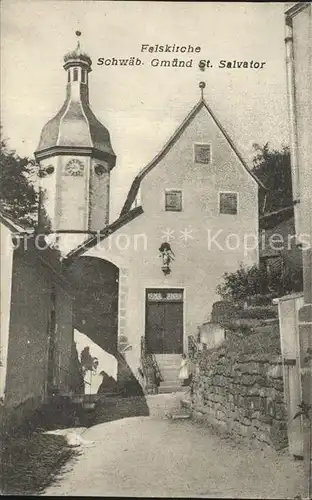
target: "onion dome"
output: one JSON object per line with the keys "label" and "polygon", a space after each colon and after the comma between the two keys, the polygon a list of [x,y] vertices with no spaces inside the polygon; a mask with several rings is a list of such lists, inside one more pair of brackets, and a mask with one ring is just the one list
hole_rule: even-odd
{"label": "onion dome", "polygon": [[[43,128],[38,146],[35,152],[35,156],[37,160],[59,153],[64,154],[89,154],[94,157],[106,160],[112,169],[115,165],[116,161],[116,157],[111,144],[110,135],[107,129],[96,117],[92,111],[89,104],[88,75],[91,71],[92,62],[90,56],[81,50],[79,40],[76,49],[68,53],[64,57],[64,67],[68,75],[65,102],[59,111]],[[77,36],[80,36],[81,32],[76,32]]]}
{"label": "onion dome", "polygon": [[67,53],[64,57],[64,62],[65,62],[64,66],[65,70],[71,65],[75,66],[78,60],[80,63],[90,67],[90,71],[92,62],[90,57],[85,52],[81,51],[79,41],[78,41],[76,49]]}

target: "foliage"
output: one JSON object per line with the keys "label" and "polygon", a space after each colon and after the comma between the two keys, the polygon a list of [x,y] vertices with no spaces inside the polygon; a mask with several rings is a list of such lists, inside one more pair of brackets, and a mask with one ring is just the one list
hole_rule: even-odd
{"label": "foliage", "polygon": [[240,304],[248,300],[252,297],[258,295],[263,295],[264,292],[269,292],[272,297],[277,296],[282,296],[294,292],[298,292],[303,289],[302,272],[301,268],[296,269],[280,267],[272,271],[269,275],[255,265],[246,269],[241,265],[237,271],[232,273],[225,273],[223,276],[223,283],[217,286],[217,292],[224,300]]}
{"label": "foliage", "polygon": [[34,187],[29,179],[34,173],[35,169],[35,165],[34,161],[26,157],[21,157],[17,155],[15,151],[9,150],[5,139],[1,138],[0,167],[0,189],[1,209],[5,211],[9,215],[23,224],[34,226],[34,218],[38,205],[38,197]]}
{"label": "foliage", "polygon": [[284,146],[281,151],[274,149],[270,149],[268,142],[262,147],[257,144],[253,145],[255,151],[255,155],[253,161],[253,172],[256,176],[266,187],[268,189],[265,206],[265,212],[270,212],[289,206],[293,205],[290,153],[289,148]]}
{"label": "foliage", "polygon": [[228,366],[232,363],[250,361],[269,360],[281,355],[281,347],[278,321],[265,327],[256,327],[252,328],[246,325],[232,325],[226,328],[226,338],[220,345],[212,349],[208,349],[196,352],[198,357],[205,363],[215,364],[214,357],[226,357],[228,361]]}
{"label": "foliage", "polygon": [[33,434],[30,436],[14,436],[4,439],[2,453],[2,476],[1,493],[9,495],[30,495],[37,494],[49,485],[55,476],[66,462],[77,453],[67,447],[67,443],[63,435]]}
{"label": "foliage", "polygon": [[268,280],[268,287],[270,291],[276,292],[277,296],[280,296],[295,292],[299,292],[303,290],[303,280],[302,267],[296,268],[290,268],[282,269],[284,268],[276,269],[271,271],[270,276]]}
{"label": "foliage", "polygon": [[226,272],[223,276],[223,283],[217,286],[217,292],[223,299],[239,303],[243,302],[250,296],[257,294],[261,292],[261,285],[263,278],[263,274],[256,265],[249,268],[244,268],[241,264],[239,268],[236,272],[230,273]]}
{"label": "foliage", "polygon": [[246,336],[246,332],[241,329],[228,335],[228,336],[223,347],[227,353],[231,354],[232,358],[238,360],[243,356],[258,357],[264,356],[269,358],[273,356],[280,355],[281,353],[279,330],[278,325],[272,325],[268,331],[250,331]]}
{"label": "foliage", "polygon": [[255,319],[259,320],[272,319],[277,317],[277,311],[276,306],[270,305],[264,305],[262,306],[255,306],[246,308],[239,311],[238,315],[240,319]]}

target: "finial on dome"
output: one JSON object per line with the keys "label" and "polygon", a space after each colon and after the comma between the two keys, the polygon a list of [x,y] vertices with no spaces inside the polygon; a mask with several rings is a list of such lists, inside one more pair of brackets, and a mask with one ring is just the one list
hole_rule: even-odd
{"label": "finial on dome", "polygon": [[206,83],[202,81],[199,83],[199,87],[201,90],[201,98],[203,101],[204,97],[204,88],[206,87]]}
{"label": "finial on dome", "polygon": [[[77,37],[79,37],[83,34],[81,32],[80,30],[76,30],[75,33]],[[80,49],[80,42],[79,38],[77,38],[77,49],[75,50]]]}
{"label": "finial on dome", "polygon": [[75,34],[77,37],[77,44],[76,49],[73,50],[67,53],[64,57],[64,63],[65,61],[64,69],[66,70],[71,66],[79,64],[83,64],[88,66],[88,71],[91,71],[91,66],[92,62],[90,57],[83,51],[81,50],[79,37],[83,34],[80,30],[75,30]]}

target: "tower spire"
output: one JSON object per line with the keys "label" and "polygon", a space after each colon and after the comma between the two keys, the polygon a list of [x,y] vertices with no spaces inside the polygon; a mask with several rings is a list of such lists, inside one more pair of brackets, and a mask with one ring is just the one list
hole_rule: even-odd
{"label": "tower spire", "polygon": [[[64,68],[67,73],[66,94],[65,101],[57,114],[47,122],[43,128],[35,156],[40,165],[41,171],[44,175],[41,179],[42,189],[46,196],[42,201],[52,231],[77,231],[100,230],[109,220],[109,195],[110,173],[116,162],[116,156],[112,148],[109,131],[96,117],[90,108],[89,101],[88,75],[91,71],[92,61],[89,55],[80,48],[81,30],[73,30],[77,43],[77,47],[64,56]],[[60,248],[66,241],[60,242]]]}

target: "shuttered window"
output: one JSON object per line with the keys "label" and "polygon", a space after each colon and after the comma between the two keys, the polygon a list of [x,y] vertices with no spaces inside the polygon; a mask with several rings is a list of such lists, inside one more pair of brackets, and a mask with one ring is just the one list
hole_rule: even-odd
{"label": "shuttered window", "polygon": [[166,190],[165,195],[165,210],[168,211],[182,211],[182,191],[180,190]]}
{"label": "shuttered window", "polygon": [[238,206],[238,197],[237,193],[233,193],[221,192],[223,193],[219,193],[219,210],[220,214],[224,214],[235,215],[237,214]]}
{"label": "shuttered window", "polygon": [[209,164],[211,161],[211,145],[209,144],[194,144],[194,162],[198,164]]}

